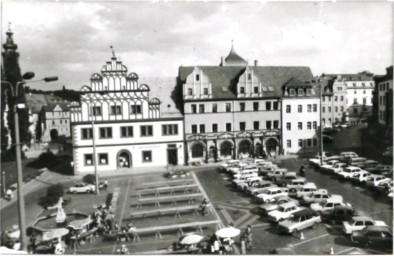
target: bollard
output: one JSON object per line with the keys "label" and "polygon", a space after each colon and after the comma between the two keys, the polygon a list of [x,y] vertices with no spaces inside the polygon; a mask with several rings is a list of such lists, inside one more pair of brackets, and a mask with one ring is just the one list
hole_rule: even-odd
{"label": "bollard", "polygon": [[242,239],[241,244],[241,254],[246,254],[246,247],[245,240]]}
{"label": "bollard", "polygon": [[330,248],[330,253],[331,255],[335,254],[333,247]]}
{"label": "bollard", "polygon": [[301,232],[300,237],[301,240],[304,240],[304,236],[303,232]]}

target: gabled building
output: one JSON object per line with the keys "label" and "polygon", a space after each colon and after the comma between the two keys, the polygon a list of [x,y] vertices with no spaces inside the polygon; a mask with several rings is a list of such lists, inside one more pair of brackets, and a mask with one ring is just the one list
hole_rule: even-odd
{"label": "gabled building", "polygon": [[44,106],[42,108],[39,115],[39,122],[41,125],[42,136],[41,137],[41,141],[48,142],[52,139],[57,139],[59,136],[70,137],[70,114],[69,103],[60,103],[58,104],[52,104]]}
{"label": "gabled building", "polygon": [[[183,133],[183,115],[176,109],[170,95],[175,84],[154,84],[151,89],[147,84],[140,84],[137,73],[129,73],[126,66],[114,56],[102,68],[100,73],[93,73],[90,79],[90,86],[85,85],[81,89],[80,107],[71,106],[71,117],[74,165],[74,173],[94,172],[93,135],[96,148],[96,153],[95,157],[98,171],[115,171],[119,168],[132,171],[132,167],[163,166],[170,164],[184,164]],[[154,95],[160,95],[160,99],[152,96],[151,91],[155,91]]]}
{"label": "gabled building", "polygon": [[346,119],[348,115],[347,114],[348,109],[346,101],[347,88],[345,82],[341,76],[333,77],[323,75],[319,78],[323,88],[322,95],[322,102],[321,100],[322,108],[322,123],[323,127],[327,126],[331,126],[335,123],[347,121]]}
{"label": "gabled building", "polygon": [[278,153],[283,151],[282,134],[281,116],[282,104],[282,86],[291,79],[303,81],[314,79],[309,67],[285,67],[259,66],[256,60],[253,65],[249,65],[247,61],[236,53],[233,47],[226,58],[222,57],[220,66],[183,66],[179,67],[177,86],[181,88],[182,98],[181,105],[183,110],[185,127],[185,155],[187,161],[202,160],[207,162],[230,158],[255,157],[260,157],[266,152]]}
{"label": "gabled building", "polygon": [[381,76],[375,76],[376,85],[377,107],[377,112],[378,122],[385,130],[386,135],[392,140],[393,128],[393,66],[391,66],[386,68],[386,74]]}

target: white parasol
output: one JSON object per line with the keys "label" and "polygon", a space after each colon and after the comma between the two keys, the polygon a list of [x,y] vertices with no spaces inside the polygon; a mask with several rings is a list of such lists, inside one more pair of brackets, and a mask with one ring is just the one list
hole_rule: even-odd
{"label": "white parasol", "polygon": [[230,238],[238,236],[240,234],[240,230],[236,228],[232,227],[225,227],[227,228],[223,228],[215,232],[216,236],[220,237],[221,238]]}
{"label": "white parasol", "polygon": [[16,255],[29,254],[25,251],[10,249],[4,246],[1,246],[0,249],[0,255]]}
{"label": "white parasol", "polygon": [[182,240],[181,238],[180,244],[186,245],[195,244],[199,243],[204,237],[196,234],[188,234],[190,235],[186,235]]}
{"label": "white parasol", "polygon": [[65,228],[58,228],[54,229],[51,229],[43,232],[43,236],[42,240],[44,241],[48,241],[53,239],[56,238],[62,237],[68,234],[69,232],[69,230]]}

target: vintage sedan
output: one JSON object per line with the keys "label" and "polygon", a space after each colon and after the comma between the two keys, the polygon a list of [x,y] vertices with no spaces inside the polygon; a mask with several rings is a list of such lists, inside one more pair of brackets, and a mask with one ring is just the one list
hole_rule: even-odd
{"label": "vintage sedan", "polygon": [[313,193],[308,195],[304,195],[302,198],[304,204],[308,205],[312,203],[319,203],[323,201],[328,199],[333,198],[340,200],[344,200],[343,199],[341,195],[332,195],[327,193],[327,191],[318,190],[318,191],[313,192]]}
{"label": "vintage sedan", "polygon": [[387,225],[384,221],[374,220],[371,218],[367,216],[355,216],[349,221],[344,221],[343,224],[343,230],[345,234],[352,234],[352,232],[356,231],[360,231],[367,226],[387,226]]}
{"label": "vintage sedan", "polygon": [[266,214],[271,211],[276,210],[278,209],[279,205],[286,203],[290,203],[291,202],[297,205],[299,205],[299,201],[294,199],[287,196],[283,196],[276,198],[277,199],[273,202],[267,203],[260,206],[260,211],[262,214]]}
{"label": "vintage sedan", "polygon": [[286,233],[289,234],[296,235],[301,231],[309,227],[314,228],[317,224],[321,222],[321,217],[318,215],[313,211],[309,209],[304,209],[302,210],[294,213],[289,219],[279,222],[279,223],[278,227],[280,232]]}
{"label": "vintage sedan", "polygon": [[256,196],[257,195],[263,191],[267,188],[272,187],[277,187],[277,185],[272,183],[273,182],[263,180],[263,181],[256,183],[252,186],[246,189],[246,193]]}
{"label": "vintage sedan", "polygon": [[275,201],[277,197],[283,196],[287,196],[288,195],[288,191],[285,189],[277,187],[273,187],[275,188],[268,188],[266,189],[256,196],[257,200],[258,200],[263,203],[271,202]]}
{"label": "vintage sedan", "polygon": [[389,227],[385,226],[367,226],[360,231],[354,231],[351,235],[351,241],[357,245],[375,247],[375,248],[392,250],[393,242],[393,235],[392,231]]}
{"label": "vintage sedan", "polygon": [[296,212],[301,211],[299,210],[305,209],[298,206],[294,203],[292,202],[288,202],[290,203],[286,203],[279,205],[277,209],[269,212],[268,215],[268,220],[271,221],[275,222],[279,222],[286,219],[290,218],[290,216]]}
{"label": "vintage sedan", "polygon": [[91,184],[81,183],[83,182],[75,184],[72,188],[71,186],[69,189],[69,193],[77,194],[78,193],[93,193],[95,190],[95,185]]}
{"label": "vintage sedan", "polygon": [[340,206],[347,206],[351,207],[351,204],[349,203],[344,203],[342,199],[335,198],[331,198],[318,203],[312,203],[310,206],[311,209],[319,213],[320,214],[325,214],[330,211],[332,211],[335,207]]}

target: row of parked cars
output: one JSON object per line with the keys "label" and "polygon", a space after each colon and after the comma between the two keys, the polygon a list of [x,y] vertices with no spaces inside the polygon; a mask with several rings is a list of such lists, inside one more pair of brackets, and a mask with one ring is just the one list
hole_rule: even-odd
{"label": "row of parked cars", "polygon": [[393,196],[393,168],[389,165],[383,165],[376,161],[367,159],[363,157],[359,157],[355,152],[343,152],[338,155],[327,157],[323,157],[323,161],[322,165],[319,157],[309,159],[310,163],[323,173],[332,175],[342,180],[348,181],[355,185],[363,186],[378,194],[382,194],[392,200]]}
{"label": "row of parked cars", "polygon": [[[343,196],[328,193],[327,189],[320,189],[312,182],[308,182],[306,178],[298,176],[295,172],[291,172],[286,169],[279,167],[271,162],[259,159],[249,163],[244,163],[237,160],[231,160],[221,165],[221,169],[232,176],[232,182],[235,187],[253,197],[261,204],[259,208],[262,215],[266,217],[269,221],[277,224],[279,232],[286,234],[291,234],[297,237],[303,229],[314,228],[323,221],[333,224],[341,224],[345,234],[350,234],[351,238],[354,243],[362,243],[362,235],[357,234],[366,227],[374,229],[380,228],[392,236],[392,232],[383,221],[378,221],[374,220],[369,217],[361,215],[354,209],[350,203],[344,201]],[[384,243],[389,244],[387,238]],[[380,242],[378,246],[383,246]],[[376,240],[373,244],[377,244]]]}

